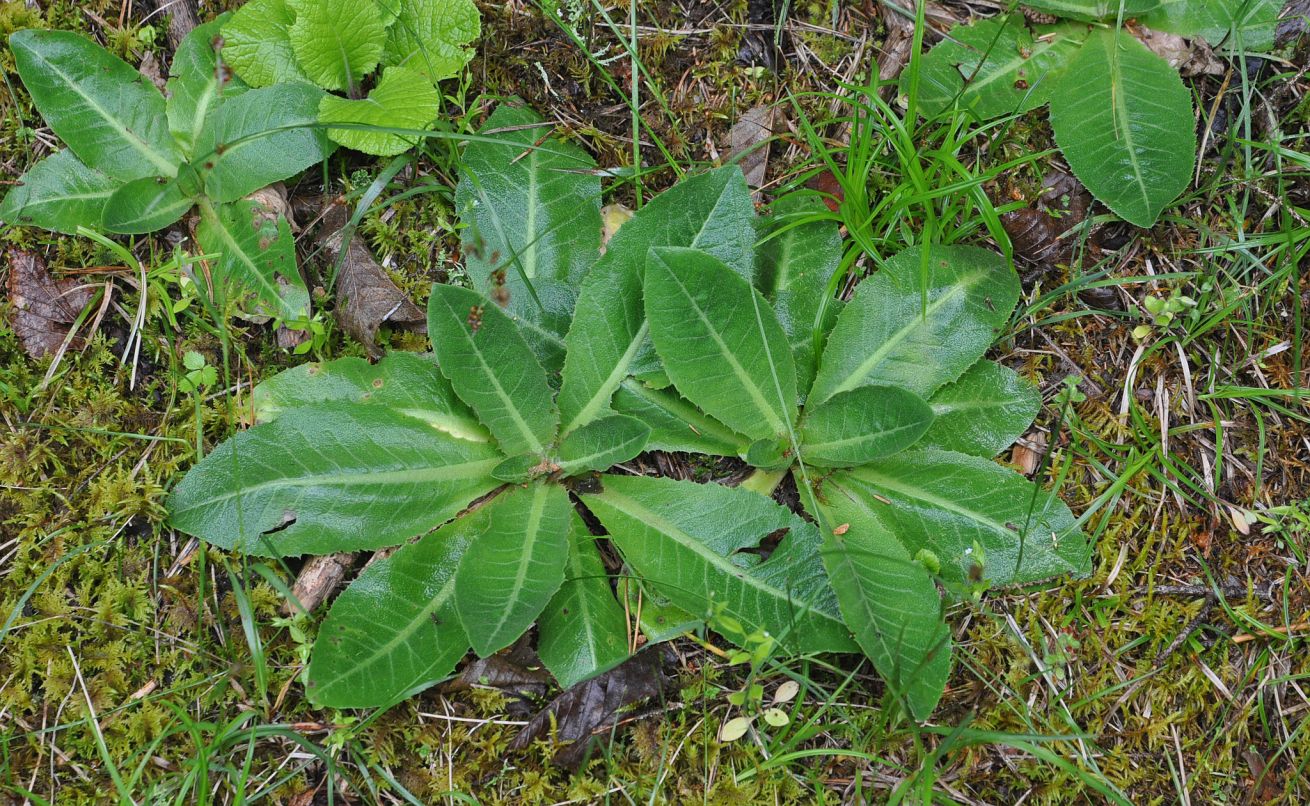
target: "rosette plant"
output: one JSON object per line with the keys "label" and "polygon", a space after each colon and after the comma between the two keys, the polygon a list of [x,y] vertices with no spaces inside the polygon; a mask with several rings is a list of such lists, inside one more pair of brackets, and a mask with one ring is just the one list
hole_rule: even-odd
{"label": "rosette plant", "polygon": [[[1031,423],[1039,403],[1033,388],[1010,370],[982,359],[1018,300],[1018,279],[1001,258],[978,247],[923,247],[904,251],[860,283],[848,304],[835,299],[842,244],[835,229],[801,202],[787,202],[770,219],[757,219],[745,181],[735,165],[691,177],[644,205],[600,251],[599,183],[588,156],[552,137],[531,113],[502,106],[467,151],[460,192],[472,289],[437,284],[428,303],[433,355],[393,353],[374,367],[352,358],[288,370],[255,390],[258,424],[216,448],[174,490],[169,505],[173,526],[223,547],[267,557],[401,547],[370,564],[336,601],[320,629],[307,677],[311,698],[330,706],[389,704],[450,674],[470,648],[483,657],[512,643],[536,622],[540,657],[564,686],[618,664],[629,653],[628,624],[618,596],[640,586],[665,625],[706,624],[731,642],[784,654],[864,651],[910,716],[926,719],[942,693],[952,657],[945,603],[981,589],[1088,571],[1089,547],[1070,512],[1055,496],[991,459]],[[740,487],[634,475],[623,463],[650,448],[741,458],[758,470]],[[796,479],[803,507],[794,512],[766,494],[787,473]],[[640,626],[655,640],[668,635],[649,615]]]}

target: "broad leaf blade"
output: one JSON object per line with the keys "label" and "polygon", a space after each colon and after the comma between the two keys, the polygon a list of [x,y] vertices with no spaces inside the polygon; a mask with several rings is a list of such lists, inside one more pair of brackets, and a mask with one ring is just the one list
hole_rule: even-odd
{"label": "broad leaf blade", "polygon": [[385,70],[381,79],[364,100],[351,100],[328,94],[321,99],[318,116],[322,123],[341,123],[379,127],[375,130],[352,128],[329,128],[328,135],[334,142],[372,155],[391,156],[400,154],[415,146],[415,138],[383,130],[389,128],[424,130],[431,125],[440,107],[440,94],[421,74],[405,68],[391,67]]}
{"label": "broad leaf blade", "polygon": [[974,365],[956,381],[940,389],[929,401],[936,418],[919,443],[988,458],[995,456],[1021,436],[1036,417],[1040,407],[1040,394],[1033,385],[1008,368],[985,359]]}
{"label": "broad leaf blade", "polygon": [[914,719],[926,720],[941,697],[950,672],[952,645],[950,633],[943,621],[942,602],[930,573],[912,557],[873,508],[878,502],[837,493],[820,505],[825,527],[833,531],[825,536],[821,554],[845,621],[889,688],[906,702]]}
{"label": "broad leaf blade", "polygon": [[801,457],[806,463],[823,467],[850,467],[899,452],[918,441],[933,421],[933,411],[927,403],[911,392],[894,387],[866,386],[838,394],[827,401],[807,410],[799,432]]}
{"label": "broad leaf blade", "polygon": [[795,364],[785,335],[767,301],[744,279],[709,254],[694,249],[668,248],[653,250],[647,264],[645,287],[646,310],[653,342],[670,378],[683,396],[720,421],[749,438],[788,440],[797,412]]}
{"label": "broad leaf blade", "polygon": [[890,458],[829,475],[822,484],[821,499],[832,501],[842,497],[876,503],[875,511],[912,556],[922,548],[933,552],[940,561],[942,579],[957,590],[967,584],[971,565],[980,561],[974,543],[982,548],[982,573],[994,586],[1043,580],[1062,574],[1084,575],[1090,572],[1090,548],[1065,504],[1018,474],[987,459],[933,448],[915,448]]}
{"label": "broad leaf blade", "polygon": [[20,76],[49,127],[67,144],[82,162],[124,182],[148,176],[173,176],[179,162],[167,123],[164,97],[154,85],[136,70],[87,38],[73,32],[29,29],[12,34],[9,41]]}
{"label": "broad leaf blade", "polygon": [[454,437],[475,442],[488,442],[490,437],[471,411],[459,400],[431,354],[392,351],[376,364],[352,356],[321,363],[307,363],[284,371],[260,383],[253,391],[253,410],[257,422],[270,422],[289,410],[334,401],[349,402],[356,405],[381,406],[422,421]]}
{"label": "broad leaf blade", "polygon": [[[767,498],[747,490],[659,478],[606,476],[602,492],[581,495],[585,503],[604,525],[634,571],[676,605],[700,617],[731,617],[747,631],[764,630],[791,652],[848,651],[853,648],[818,556],[820,538],[815,527]],[[766,561],[751,553],[765,537],[784,535]],[[727,637],[741,643],[745,635],[728,633]]]}
{"label": "broad leaf blade", "polygon": [[616,464],[630,460],[643,451],[651,435],[651,428],[636,418],[619,415],[611,415],[592,422],[564,438],[559,447],[559,464],[564,475],[576,475],[589,471],[604,471]]}
{"label": "broad leaf blade", "polygon": [[570,520],[568,559],[563,584],[542,613],[539,622],[539,656],[564,689],[617,665],[628,657],[628,623],[623,609],[616,599],[595,544],[580,516],[575,511]]}
{"label": "broad leaf blade", "polygon": [[999,334],[1018,299],[1019,285],[1015,272],[1000,255],[972,246],[933,246],[928,255],[925,306],[921,247],[908,248],[888,261],[881,270],[863,281],[842,312],[829,338],[808,404],[822,403],[841,391],[874,384],[902,387],[925,398],[976,362]]}
{"label": "broad leaf blade", "polygon": [[672,389],[654,389],[632,377],[623,381],[612,401],[613,410],[640,420],[652,430],[647,449],[726,456],[738,456],[746,451],[751,442],[702,412]]}
{"label": "broad leaf blade", "polygon": [[678,246],[698,248],[718,258],[744,277],[754,277],[754,207],[739,167],[729,166],[684,180],[648,203],[615,233],[604,255],[587,274],[580,290],[572,324],[566,339],[567,351],[559,400],[565,435],[607,411],[616,388],[628,375],[639,355],[649,348],[642,296],[642,283],[648,251],[653,247]]}
{"label": "broad leaf blade", "polygon": [[583,277],[598,258],[601,232],[600,202],[601,190],[593,159],[584,150],[550,135],[551,129],[531,110],[501,104],[480,130],[496,142],[472,141],[465,148],[455,202],[464,226],[462,237],[467,270],[477,291],[503,299],[507,311],[520,322],[543,363],[558,369],[563,360],[563,339],[572,320],[574,302]]}
{"label": "broad leaf blade", "polygon": [[203,175],[207,194],[218,202],[235,201],[267,185],[290,177],[329,156],[335,148],[317,121],[319,102],[325,93],[309,84],[288,83],[246,92],[220,106],[196,145],[197,167]]}
{"label": "broad leaf blade", "polygon": [[486,529],[473,539],[456,572],[456,607],[466,633],[477,654],[484,657],[511,644],[529,628],[562,584],[568,551],[568,534],[573,513],[566,491],[557,484],[536,484],[526,487],[511,487],[484,506]]}
{"label": "broad leaf blade", "polygon": [[1174,69],[1127,33],[1107,29],[1093,32],[1059,82],[1051,101],[1051,121],[1056,139],[1071,168],[1091,193],[1117,214],[1136,226],[1152,227],[1163,209],[1188,187],[1197,150],[1190,94]]}
{"label": "broad leaf blade", "polygon": [[288,5],[295,14],[294,21],[288,30],[288,38],[300,68],[311,81],[326,89],[349,91],[379,64],[385,40],[385,30],[381,13],[373,0],[288,0]]}
{"label": "broad leaf blade", "polygon": [[310,662],[307,692],[312,701],[323,707],[361,708],[380,707],[448,676],[470,648],[455,609],[455,570],[472,536],[484,526],[478,513],[463,516],[385,558],[372,561],[333,604],[319,631]]}
{"label": "broad leaf blade", "polygon": [[171,62],[166,109],[169,126],[174,138],[187,155],[193,155],[193,145],[199,141],[203,129],[219,104],[225,99],[229,100],[249,89],[244,82],[229,74],[219,60],[216,46],[221,43],[220,29],[230,18],[231,14],[224,14],[213,21],[196,27],[181,43]]}
{"label": "broad leaf blade", "polygon": [[[116,190],[107,203],[103,222],[105,229],[113,233],[140,234],[154,232],[178,221],[194,206],[195,200],[184,188],[185,183],[178,178],[146,177],[125,184]],[[195,187],[194,174],[191,174],[190,186]]]}
{"label": "broad leaf blade", "polygon": [[221,28],[224,40],[223,57],[246,83],[254,88],[295,81],[308,82],[308,78],[299,66],[291,44],[289,31],[295,20],[295,15],[286,0],[250,0],[233,14],[232,18]]}
{"label": "broad leaf blade", "polygon": [[105,207],[109,199],[123,183],[83,164],[72,151],[66,149],[55,153],[36,164],[19,179],[19,184],[9,191],[0,207],[0,220],[12,225],[33,226],[66,234],[76,234],[78,226],[96,229],[102,225]]}
{"label": "broad leaf blade", "polygon": [[[919,94],[920,107],[925,115],[934,116],[946,110],[958,99],[961,107],[970,110],[983,120],[1037,108],[1049,101],[1058,75],[1064,71],[1087,35],[1087,26],[1065,25],[1039,27],[1035,37],[1019,12],[952,28],[947,37],[924,56],[920,75]],[[908,78],[902,75],[901,92],[908,91]]]}
{"label": "broad leaf blade", "polygon": [[437,526],[496,485],[487,475],[501,458],[490,446],[453,438],[427,424],[382,407],[332,403],[288,411],[276,420],[241,433],[216,448],[184,477],[169,499],[170,524],[221,547],[264,556],[288,556],[359,550],[393,545]]}
{"label": "broad leaf blade", "polygon": [[388,27],[386,44],[382,58],[384,64],[404,66],[422,73],[434,84],[457,74],[474,55],[470,44],[476,40],[481,30],[480,15],[473,0],[385,0],[388,12],[395,15],[395,21]]}
{"label": "broad leaf blade", "polygon": [[476,292],[448,285],[434,285],[428,307],[429,333],[444,374],[449,378],[457,395],[474,410],[508,456],[527,453],[540,454],[555,435],[558,419],[545,373],[515,324],[494,304]]}
{"label": "broad leaf blade", "polygon": [[215,281],[234,281],[242,288],[250,291],[278,316],[290,320],[308,317],[309,295],[296,266],[294,240],[287,220],[254,202],[240,201],[215,208],[202,199],[196,237],[203,250],[208,254],[222,253],[214,268]]}
{"label": "broad leaf blade", "polygon": [[1226,52],[1265,51],[1274,47],[1280,12],[1284,4],[1281,0],[1163,0],[1160,6],[1142,18],[1139,22],[1153,29],[1190,37],[1199,36],[1211,45]]}

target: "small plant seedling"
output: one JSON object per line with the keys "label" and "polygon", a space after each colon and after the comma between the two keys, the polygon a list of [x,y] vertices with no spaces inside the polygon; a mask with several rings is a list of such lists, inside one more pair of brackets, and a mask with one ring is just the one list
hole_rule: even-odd
{"label": "small plant seedling", "polygon": [[[861,283],[849,303],[836,300],[841,237],[800,198],[775,204],[775,216],[759,221],[741,171],[733,165],[687,179],[646,204],[615,232],[602,256],[598,179],[588,156],[557,141],[532,113],[503,106],[486,124],[502,132],[468,144],[459,192],[472,289],[435,285],[428,308],[434,355],[392,353],[374,367],[352,358],[287,370],[254,390],[258,425],[214,449],[175,489],[168,505],[173,526],[224,548],[277,557],[402,546],[370,566],[336,601],[320,630],[309,672],[310,697],[329,706],[370,706],[393,702],[448,675],[471,646],[481,656],[506,647],[537,622],[541,659],[565,686],[615,665],[629,653],[628,624],[597,546],[605,539],[625,564],[620,576],[649,592],[662,624],[640,622],[650,641],[669,637],[668,624],[704,624],[741,648],[740,660],[758,665],[773,654],[864,651],[910,716],[926,719],[942,694],[952,661],[939,584],[950,597],[967,598],[982,589],[1088,572],[1090,549],[1069,510],[1053,495],[991,459],[1030,425],[1039,405],[1035,389],[1010,369],[981,359],[1019,300],[1018,278],[1000,256],[972,246],[907,249]],[[650,448],[741,458],[759,470],[739,488],[630,475],[620,464]],[[766,495],[788,473],[794,477],[807,518]],[[605,528],[593,535],[576,506]],[[534,159],[514,160],[526,146],[541,149]]]}
{"label": "small plant seedling", "polygon": [[214,45],[226,16],[196,28],[179,47],[171,66],[167,99],[146,77],[89,39],[73,32],[27,29],[12,34],[10,42],[19,74],[46,123],[68,146],[34,165],[0,203],[0,221],[77,235],[79,228],[122,234],[148,234],[175,223],[194,208],[200,213],[195,235],[203,252],[218,256],[211,270],[217,279],[236,281],[283,320],[299,321],[308,315],[309,294],[297,269],[293,239],[286,217],[244,197],[261,188],[289,177],[326,158],[336,146],[318,128],[316,118],[322,91],[308,84],[282,84],[255,90],[225,72]]}
{"label": "small plant seedling", "polygon": [[[480,33],[480,16],[472,0],[250,0],[222,28],[225,58],[239,77],[254,88],[286,83],[307,83],[346,95],[322,94],[317,112],[321,123],[341,125],[328,129],[328,136],[337,143],[372,155],[391,156],[411,149],[415,138],[389,130],[417,130],[429,128],[442,105],[437,83],[458,73],[473,55],[470,44]],[[379,67],[382,72],[366,97],[361,97],[365,80]]]}
{"label": "small plant seedling", "polygon": [[179,390],[188,393],[199,391],[213,385],[217,380],[217,372],[215,367],[209,364],[201,353],[194,351],[187,351],[183,356],[183,364],[185,372],[178,382]]}
{"label": "small plant seedling", "polygon": [[[1093,195],[1124,220],[1148,228],[1189,183],[1197,151],[1191,96],[1172,66],[1144,46],[1134,35],[1137,26],[1204,40],[1221,49],[1245,51],[1270,49],[1281,4],[1275,0],[1037,0],[1024,6],[1059,18],[1054,24],[1032,24],[1018,11],[954,28],[924,58],[917,76],[919,109],[926,115],[936,115],[956,104],[985,120],[1049,105],[1055,139],[1072,170]],[[909,92],[912,71],[901,78],[901,91]]]}

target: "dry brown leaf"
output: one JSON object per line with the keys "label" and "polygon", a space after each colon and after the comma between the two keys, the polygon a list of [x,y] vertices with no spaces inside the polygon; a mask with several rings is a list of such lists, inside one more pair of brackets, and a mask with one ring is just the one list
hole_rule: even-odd
{"label": "dry brown leaf", "polygon": [[1040,432],[1033,432],[1018,440],[1012,449],[1011,460],[1024,476],[1032,476],[1038,468],[1046,449],[1046,436]]}
{"label": "dry brown leaf", "polygon": [[94,290],[75,279],[56,279],[51,276],[43,259],[35,253],[11,248],[7,253],[9,268],[7,286],[10,303],[9,316],[11,324],[24,350],[31,358],[40,358],[59,350],[70,329],[92,297]]}
{"label": "dry brown leaf", "polygon": [[770,146],[768,141],[772,137],[775,113],[772,106],[756,106],[744,112],[729,132],[729,143],[730,149],[726,162],[738,161],[750,189],[759,189],[764,183],[767,170]]}

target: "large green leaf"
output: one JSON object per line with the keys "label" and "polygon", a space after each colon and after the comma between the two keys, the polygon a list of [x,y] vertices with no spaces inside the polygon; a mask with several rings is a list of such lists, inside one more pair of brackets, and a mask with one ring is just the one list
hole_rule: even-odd
{"label": "large green leaf", "polygon": [[895,387],[865,386],[837,394],[822,404],[807,409],[799,432],[801,456],[806,463],[823,467],[844,467],[856,465],[893,454],[914,444],[925,432],[933,421],[933,412],[927,403],[911,392]]}
{"label": "large green leaf", "polygon": [[169,126],[174,138],[188,156],[194,153],[192,149],[219,104],[224,100],[230,100],[248,89],[244,82],[228,73],[219,62],[217,48],[221,40],[220,28],[230,19],[231,14],[225,14],[212,21],[197,27],[180,44],[171,62],[166,107]]}
{"label": "large green leaf", "polygon": [[640,420],[652,430],[647,445],[648,449],[726,456],[738,456],[746,451],[751,442],[702,412],[672,389],[655,389],[634,378],[624,380],[614,395],[612,403],[613,410]]}
{"label": "large green leaf", "polygon": [[[999,334],[1018,298],[1020,284],[1012,267],[999,255],[975,246],[932,246],[924,266],[922,247],[909,248],[892,258],[878,272],[863,281],[841,315],[829,338],[808,404],[822,403],[838,393],[866,385],[886,385],[903,387],[924,398],[974,364]],[[927,270],[925,303],[923,269]]]}
{"label": "large green leaf", "polygon": [[375,365],[356,357],[345,357],[321,363],[306,363],[281,372],[256,386],[251,397],[256,422],[270,422],[289,410],[334,401],[385,407],[422,421],[457,438],[478,442],[489,442],[489,435],[470,410],[456,396],[432,354],[391,351]]}
{"label": "large green leaf", "polygon": [[[784,196],[773,204],[771,217],[762,221],[761,241],[757,254],[759,264],[756,286],[772,304],[790,343],[798,375],[798,389],[808,389],[817,367],[815,327],[826,333],[835,320],[838,304],[831,296],[829,284],[842,261],[842,241],[837,223],[824,217],[827,208],[817,196]],[[822,310],[824,322],[817,322]]]}
{"label": "large green leaf", "polygon": [[317,122],[319,103],[324,93],[316,87],[302,83],[287,83],[246,92],[222,104],[202,133],[195,148],[197,167],[204,177],[205,189],[210,198],[220,202],[234,201],[274,182],[288,178],[325,159],[336,148]]}
{"label": "large green leaf", "polygon": [[754,207],[740,168],[734,165],[684,180],[649,202],[614,234],[603,257],[595,264],[582,283],[569,333],[559,402],[565,435],[608,411],[611,398],[648,342],[641,287],[648,253],[652,247],[671,246],[696,247],[718,258],[744,277],[754,277]]}
{"label": "large green leaf", "polygon": [[510,487],[485,506],[485,529],[473,539],[456,572],[456,608],[465,631],[475,651],[484,657],[511,644],[531,626],[562,584],[567,560],[570,522],[573,512],[566,490],[557,484],[535,484],[525,487]]}
{"label": "large green leaf", "polygon": [[653,249],[647,264],[644,294],[651,336],[668,374],[681,394],[713,417],[749,438],[788,441],[797,412],[795,364],[785,335],[768,303],[745,279],[706,252],[684,248]]}
{"label": "large green leaf", "polygon": [[821,555],[843,615],[858,643],[893,692],[905,702],[912,717],[926,720],[942,695],[951,668],[951,635],[943,621],[941,597],[929,572],[913,558],[874,509],[878,502],[836,493],[819,505],[826,530]]}
{"label": "large green leaf", "polygon": [[1091,193],[1122,218],[1138,226],[1152,227],[1162,210],[1189,185],[1197,149],[1190,94],[1173,68],[1146,48],[1128,32],[1104,29],[1093,32],[1058,83],[1051,100],[1051,121],[1056,140],[1071,168]]}
{"label": "large green leaf", "polygon": [[358,86],[362,79],[376,68],[381,57],[386,35],[381,13],[373,0],[286,0],[294,15],[294,21],[288,30],[291,47],[300,68],[311,81],[326,89],[348,91]]}
{"label": "large green leaf", "polygon": [[434,83],[457,74],[473,56],[473,50],[469,45],[477,39],[481,29],[479,12],[473,0],[384,0],[395,20],[388,28],[386,46],[382,56],[384,64],[405,66],[420,72]]}
{"label": "large green leaf", "polygon": [[428,309],[429,333],[443,372],[449,379],[457,395],[474,410],[508,456],[523,454],[541,454],[554,437],[559,420],[545,373],[513,321],[493,303],[471,290],[441,284],[433,286]]}
{"label": "large green leaf", "polygon": [[33,226],[67,234],[76,234],[78,226],[96,229],[101,226],[107,201],[123,183],[83,164],[71,150],[66,149],[57,152],[37,163],[20,178],[18,184],[8,192],[0,206],[0,221],[13,225]]}
{"label": "large green leaf", "polygon": [[171,525],[221,547],[264,556],[287,556],[359,550],[393,545],[438,526],[496,485],[487,474],[501,459],[490,445],[456,439],[421,421],[382,407],[335,402],[288,411],[276,420],[240,433],[217,447],[186,475],[168,499]]}
{"label": "large green leaf", "polygon": [[604,471],[617,464],[632,459],[644,450],[651,433],[651,428],[639,419],[620,415],[612,415],[591,422],[570,434],[561,441],[558,453],[560,468],[565,475],[576,475],[589,471]]}
{"label": "large green leaf", "polygon": [[580,516],[575,511],[570,521],[568,560],[565,572],[565,581],[540,616],[538,651],[542,661],[565,689],[617,665],[628,657],[628,623],[623,609],[616,600],[594,542]]}
{"label": "large green leaf", "polygon": [[426,129],[431,125],[440,107],[440,94],[421,74],[405,68],[389,67],[384,72],[381,79],[364,100],[350,100],[329,94],[321,99],[318,116],[321,123],[340,123],[377,127],[378,129],[328,128],[328,137],[340,144],[372,155],[391,156],[402,153],[415,146],[415,138],[383,130],[388,127],[413,130]]}
{"label": "large green leaf", "polygon": [[[997,585],[1032,582],[1067,573],[1084,575],[1090,571],[1090,548],[1065,504],[1018,474],[987,459],[934,448],[916,448],[858,468],[838,471],[825,478],[820,486],[820,499],[832,502],[844,497],[865,502],[884,522],[912,555],[925,548],[939,558],[941,578],[955,586],[965,585],[972,564],[980,563],[985,578]],[[981,547],[983,555],[980,559],[974,544]]]}
{"label": "large green leaf", "polygon": [[147,177],[129,182],[118,188],[106,204],[103,222],[105,229],[113,233],[142,234],[157,231],[178,221],[195,205],[194,191],[198,189],[198,182],[193,171],[185,165],[182,169],[184,177]]}
{"label": "large green leaf", "polygon": [[214,267],[214,279],[219,282],[232,281],[239,287],[252,292],[265,306],[284,319],[293,320],[308,317],[309,295],[296,265],[294,240],[287,219],[252,201],[239,201],[216,208],[203,199],[199,203],[200,217],[196,230],[197,241],[206,254],[221,254]]}
{"label": "large green leaf", "polygon": [[1047,13],[1066,18],[1092,22],[1121,20],[1126,21],[1143,16],[1159,6],[1163,0],[1025,0],[1024,6],[1032,10]]}
{"label": "large green leaf", "polygon": [[1161,5],[1141,19],[1142,23],[1151,28],[1190,37],[1199,36],[1212,45],[1226,51],[1263,51],[1273,48],[1280,12],[1284,4],[1281,0],[1162,0]]}
{"label": "large green leaf", "polygon": [[85,164],[120,180],[129,181],[148,176],[174,176],[179,160],[167,123],[164,98],[157,88],[137,70],[81,35],[72,32],[28,29],[16,32],[8,39],[20,76],[47,124]]}
{"label": "large green leaf", "polygon": [[455,571],[473,535],[485,527],[480,513],[465,515],[384,558],[372,561],[336,600],[320,628],[311,658],[306,689],[312,701],[323,707],[362,708],[385,706],[449,675],[470,647],[455,609]]}
{"label": "large green leaf", "polygon": [[[738,622],[747,633],[762,629],[791,652],[850,651],[853,647],[818,555],[820,540],[817,528],[769,499],[748,490],[660,478],[605,476],[601,492],[582,495],[583,501],[600,520],[635,572],[679,607],[717,623],[727,637],[740,643],[745,636],[728,629],[729,618]],[[753,552],[766,537],[782,537],[764,562]]]}
{"label": "large green leaf", "polygon": [[579,284],[598,257],[601,230],[600,203],[601,188],[592,157],[577,146],[550,135],[551,129],[532,110],[503,104],[488,119],[480,132],[495,141],[471,141],[465,149],[455,198],[464,228],[462,235],[467,270],[479,292],[504,298],[506,310],[521,322],[535,350],[547,366],[558,369],[563,360],[563,338],[569,327]]}
{"label": "large green leaf", "polygon": [[[1056,76],[1062,72],[1087,36],[1087,25],[1040,26],[1036,33],[1028,28],[1022,14],[1015,13],[981,20],[970,25],[953,27],[947,37],[924,56],[919,77],[919,104],[925,115],[936,115],[950,108],[958,97],[961,106],[984,120],[1011,113],[1028,111],[1044,104],[1051,98]],[[909,74],[902,74],[901,91],[908,92]]]}
{"label": "large green leaf", "polygon": [[263,87],[281,83],[297,81],[308,82],[308,78],[299,66],[290,39],[290,29],[296,18],[287,0],[251,0],[238,9],[222,29],[224,41],[222,56],[237,74],[250,86]]}
{"label": "large green leaf", "polygon": [[973,366],[954,382],[941,388],[929,401],[936,418],[919,443],[989,458],[995,456],[1021,436],[1036,417],[1040,407],[1040,395],[1033,385],[1008,368],[984,359]]}

